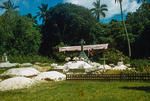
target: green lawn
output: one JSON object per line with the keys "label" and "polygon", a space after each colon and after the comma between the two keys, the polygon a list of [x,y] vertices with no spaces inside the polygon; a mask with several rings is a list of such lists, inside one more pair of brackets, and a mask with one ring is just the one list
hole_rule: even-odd
{"label": "green lawn", "polygon": [[142,82],[109,82],[91,81],[65,81],[61,82],[50,82],[39,84],[35,86],[28,89],[18,90],[2,92],[0,92],[0,101],[150,101],[150,83]]}

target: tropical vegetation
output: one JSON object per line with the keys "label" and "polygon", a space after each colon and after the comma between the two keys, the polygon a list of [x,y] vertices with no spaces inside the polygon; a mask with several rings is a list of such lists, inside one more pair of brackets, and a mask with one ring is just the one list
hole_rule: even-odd
{"label": "tropical vegetation", "polygon": [[15,10],[20,7],[13,4],[15,3],[11,2],[11,0],[7,0],[9,1],[5,1],[1,6],[0,4],[0,8],[7,10],[5,11]]}
{"label": "tropical vegetation", "polygon": [[[67,56],[73,57],[78,55],[78,52],[74,52],[58,53],[58,47],[65,46],[76,45],[80,45],[81,38],[85,40],[85,44],[96,44],[109,43],[109,49],[104,51],[94,51],[95,56],[89,57],[94,62],[102,63],[102,56],[105,56],[106,62],[108,64],[116,64],[118,61],[123,60],[125,64],[131,64],[131,66],[133,71],[124,70],[126,71],[108,70],[103,74],[111,74],[130,73],[134,72],[141,73],[150,73],[150,26],[150,5],[149,0],[137,0],[137,2],[142,2],[140,7],[138,8],[136,12],[131,12],[127,14],[126,19],[122,7],[122,0],[113,0],[119,3],[120,9],[121,21],[113,19],[108,23],[103,23],[101,18],[106,16],[107,10],[107,5],[101,4],[100,0],[96,0],[93,4],[93,8],[89,9],[78,5],[68,3],[60,4],[49,8],[49,4],[41,4],[38,8],[39,10],[36,15],[28,14],[22,16],[19,12],[19,7],[12,2],[12,0],[5,1],[0,5],[0,9],[4,9],[6,11],[0,15],[0,64],[1,62],[1,56],[6,53],[10,62],[17,63],[26,63],[28,62],[38,64],[40,65],[36,68],[41,68],[45,71],[50,69],[49,63],[60,62],[64,62],[64,58]],[[150,82],[140,82],[136,81],[132,82],[122,81],[114,81],[108,82],[104,81],[102,82],[94,80],[92,81],[85,80],[81,81],[80,80],[72,81],[66,81],[55,82],[51,81],[46,81],[33,86],[27,89],[22,89],[10,91],[6,91],[0,92],[0,97],[1,101],[69,101],[135,101],[149,101],[150,97]],[[7,70],[3,68],[0,70],[0,74]],[[42,21],[42,24],[39,24],[39,21]],[[15,67],[19,67],[18,65]]]}
{"label": "tropical vegetation", "polygon": [[47,19],[48,5],[49,4],[40,4],[42,5],[37,8],[41,11],[37,12],[36,18],[37,17],[39,17],[40,21],[41,19],[44,24]]}
{"label": "tropical vegetation", "polygon": [[[14,4],[11,0],[8,0],[0,5],[0,9],[5,9],[5,11],[0,17],[0,55],[6,52],[9,55],[13,55],[15,58],[15,55],[27,56],[40,55],[55,59],[55,60],[59,60],[59,58],[64,58],[68,53],[63,54],[56,51],[59,46],[80,45],[80,40],[84,39],[86,43],[84,44],[92,44],[109,43],[109,49],[106,53],[109,55],[119,56],[117,57],[107,56],[108,57],[113,57],[116,63],[118,57],[122,57],[124,57],[128,61],[133,59],[137,60],[138,59],[149,59],[150,55],[150,34],[149,36],[150,30],[149,31],[150,22],[150,6],[149,2],[145,2],[148,0],[138,0],[138,2],[142,2],[142,5],[138,8],[136,12],[128,13],[125,19],[122,7],[122,0],[114,0],[119,3],[120,7],[121,21],[113,20],[108,23],[103,23],[100,21],[102,17],[105,17],[107,9],[107,5],[101,4],[100,0],[96,0],[93,4],[93,8],[89,9],[78,5],[67,3],[63,4],[59,4],[53,7],[49,8],[48,4],[42,4],[38,7],[39,11],[36,16],[31,15],[33,14],[21,15],[19,12],[18,6]],[[102,52],[95,52],[98,54],[92,58],[96,61],[100,61],[99,57],[103,56]],[[43,22],[40,26],[38,23],[40,19]],[[107,60],[111,63],[113,61]],[[121,54],[119,55],[113,55],[115,54]]]}
{"label": "tropical vegetation", "polygon": [[92,14],[96,17],[97,21],[100,21],[101,15],[103,16],[101,17],[105,17],[106,16],[105,11],[108,11],[107,6],[106,4],[102,4],[102,6],[100,0],[95,1],[97,2],[93,2],[94,9],[93,7],[91,10]]}

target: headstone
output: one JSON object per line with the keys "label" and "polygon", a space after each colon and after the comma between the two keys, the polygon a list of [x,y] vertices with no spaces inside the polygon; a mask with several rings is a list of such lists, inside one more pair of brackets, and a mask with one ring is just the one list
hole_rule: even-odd
{"label": "headstone", "polygon": [[123,59],[124,61],[123,57],[121,57],[119,62],[116,64],[119,66],[124,65]]}
{"label": "headstone", "polygon": [[5,52],[2,57],[2,62],[8,62],[7,54]]}
{"label": "headstone", "polygon": [[117,65],[120,66],[125,64],[122,62],[118,62]]}
{"label": "headstone", "polygon": [[103,60],[103,64],[104,70],[106,69],[105,66],[106,66],[106,62],[107,58],[106,59],[105,55],[104,53],[103,58],[100,59]]}
{"label": "headstone", "polygon": [[67,60],[67,62],[71,60],[71,58],[70,57],[66,57],[65,60],[66,62]]}

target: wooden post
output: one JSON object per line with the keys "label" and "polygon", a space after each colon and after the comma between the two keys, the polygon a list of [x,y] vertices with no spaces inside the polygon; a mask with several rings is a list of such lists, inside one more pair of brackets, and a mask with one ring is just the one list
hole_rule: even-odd
{"label": "wooden post", "polygon": [[84,52],[83,47],[83,46],[85,43],[85,42],[82,38],[81,43],[81,52]]}
{"label": "wooden post", "polygon": [[105,56],[105,54],[103,54],[103,58],[100,59],[103,60],[103,67],[104,67],[103,71],[104,73],[106,63],[106,59],[107,59]]}

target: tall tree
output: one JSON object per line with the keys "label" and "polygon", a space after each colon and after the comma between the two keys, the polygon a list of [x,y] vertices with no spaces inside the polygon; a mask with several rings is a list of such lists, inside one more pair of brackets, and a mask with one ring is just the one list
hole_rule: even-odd
{"label": "tall tree", "polygon": [[105,11],[108,11],[107,6],[106,4],[102,4],[101,6],[100,0],[97,0],[94,2],[93,3],[94,8],[91,9],[92,14],[95,15],[95,16],[98,22],[99,20],[100,22],[100,16],[102,15],[104,18],[106,16]]}
{"label": "tall tree", "polygon": [[137,0],[138,3],[142,2],[143,3],[149,2],[149,0]]}
{"label": "tall tree", "polygon": [[17,54],[23,55],[34,54],[38,53],[39,46],[41,41],[41,33],[40,35],[38,28],[34,26],[34,22],[29,18],[25,16],[21,16],[16,12],[9,12],[10,17],[11,15],[11,20],[5,12],[1,17],[0,15],[0,54],[3,54],[5,52],[12,55],[19,55]]}
{"label": "tall tree", "polygon": [[19,6],[15,6],[15,4],[10,0],[7,1],[2,3],[2,5],[0,5],[1,10],[2,9],[5,9],[6,11],[15,10],[18,8],[19,8]]}
{"label": "tall tree", "polygon": [[38,16],[40,21],[41,19],[44,24],[47,18],[48,6],[48,4],[40,4],[42,5],[37,8],[41,11],[37,12],[37,18]]}
{"label": "tall tree", "polygon": [[54,52],[53,47],[55,47],[63,43],[66,45],[78,45],[81,39],[84,39],[86,42],[86,44],[92,44],[94,40],[94,34],[96,33],[92,33],[92,31],[95,26],[94,26],[97,22],[96,20],[91,13],[90,10],[81,6],[76,5],[68,3],[64,3],[66,4],[59,4],[56,6],[50,9],[48,13],[48,19],[47,19],[45,24],[42,28],[43,37],[43,41],[41,47],[41,51],[40,49],[41,54],[46,55],[46,56],[50,55]]}
{"label": "tall tree", "polygon": [[127,20],[126,20],[129,26],[131,26],[130,34],[131,32],[135,37],[134,39],[132,53],[133,51],[132,56],[133,57],[134,55],[134,58],[146,58],[150,57],[150,44],[149,46],[150,40],[150,33],[149,35],[150,31],[149,29],[150,23],[150,11],[149,7],[150,9],[150,5],[149,3],[146,3],[142,4],[140,8],[138,8],[136,12],[128,14],[127,16]]}
{"label": "tall tree", "polygon": [[127,39],[128,47],[128,52],[130,58],[131,56],[131,48],[129,36],[126,25],[124,19],[123,11],[122,6],[122,1],[124,0],[115,0],[115,2],[120,4],[121,17],[123,26],[124,28]]}

